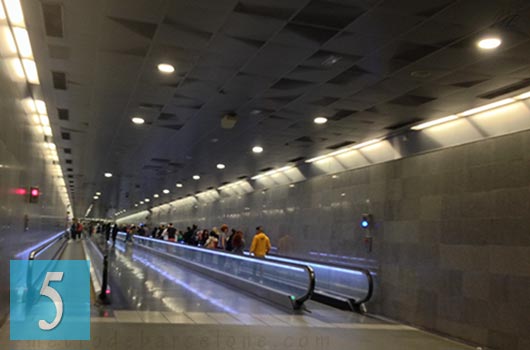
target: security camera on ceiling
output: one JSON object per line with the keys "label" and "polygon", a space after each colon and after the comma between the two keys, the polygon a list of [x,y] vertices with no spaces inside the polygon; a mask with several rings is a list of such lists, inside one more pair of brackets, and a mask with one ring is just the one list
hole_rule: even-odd
{"label": "security camera on ceiling", "polygon": [[221,127],[224,129],[232,129],[235,125],[237,122],[238,118],[236,114],[234,113],[227,113],[229,114],[225,114],[221,119]]}

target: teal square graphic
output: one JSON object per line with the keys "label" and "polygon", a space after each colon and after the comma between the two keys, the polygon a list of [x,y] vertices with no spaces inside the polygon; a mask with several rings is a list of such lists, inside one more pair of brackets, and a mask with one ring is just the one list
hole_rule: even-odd
{"label": "teal square graphic", "polygon": [[81,260],[11,260],[10,265],[10,340],[90,340],[90,284],[89,261]]}

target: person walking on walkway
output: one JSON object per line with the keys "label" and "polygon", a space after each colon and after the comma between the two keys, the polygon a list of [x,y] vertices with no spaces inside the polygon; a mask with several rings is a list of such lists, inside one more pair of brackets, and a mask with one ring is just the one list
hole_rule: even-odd
{"label": "person walking on walkway", "polygon": [[[263,232],[263,227],[259,225],[256,229],[256,233],[252,241],[250,249],[250,254],[259,259],[264,259],[267,253],[270,251],[271,245],[269,237]],[[264,281],[263,280],[263,264],[257,261],[253,263],[253,274],[255,278],[258,278],[258,273],[260,282]]]}

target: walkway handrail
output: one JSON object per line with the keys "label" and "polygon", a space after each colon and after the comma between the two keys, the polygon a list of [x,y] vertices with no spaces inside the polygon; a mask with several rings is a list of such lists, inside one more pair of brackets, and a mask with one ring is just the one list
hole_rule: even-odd
{"label": "walkway handrail", "polygon": [[353,305],[360,307],[363,304],[369,301],[373,295],[374,283],[372,273],[370,270],[364,267],[327,262],[308,259],[301,259],[289,257],[284,256],[276,254],[268,254],[267,256],[273,259],[275,258],[291,260],[292,261],[298,261],[303,264],[310,264],[322,265],[328,267],[332,267],[354,271],[359,272],[364,275],[367,281],[367,286],[368,286],[366,295],[362,298],[358,300],[354,299],[351,300]]}
{"label": "walkway handrail", "polygon": [[[309,283],[304,294],[295,298],[290,300],[294,309],[298,309],[302,308],[304,303],[312,297],[316,285],[315,274],[313,268],[307,265],[287,262],[272,261],[266,259],[262,259],[251,256],[240,255],[228,252],[217,250],[211,250],[204,248],[182,244],[180,243],[140,236],[134,236],[133,239],[136,243],[139,241],[145,241],[152,242],[163,245],[171,246],[191,251],[198,251],[203,254],[207,254],[227,257],[230,259],[237,259],[245,261],[254,261],[259,264],[283,266],[284,267],[288,266],[304,270],[307,274]],[[172,257],[182,259],[182,258],[162,252],[158,252]],[[122,238],[127,234],[119,231],[118,235]],[[139,245],[142,247],[153,249],[142,244]],[[187,261],[188,264],[195,264],[191,261]],[[241,278],[237,276],[231,276],[234,278]]]}
{"label": "walkway handrail", "polygon": [[40,253],[46,249],[50,247],[59,241],[64,238],[65,232],[66,231],[63,231],[53,236],[44,242],[42,243],[30,252],[28,260],[35,260],[36,256]]}

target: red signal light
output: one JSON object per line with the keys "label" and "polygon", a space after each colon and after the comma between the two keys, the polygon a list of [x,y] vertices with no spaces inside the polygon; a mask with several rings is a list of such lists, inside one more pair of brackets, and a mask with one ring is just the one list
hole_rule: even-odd
{"label": "red signal light", "polygon": [[38,187],[31,187],[30,190],[29,195],[30,193],[30,197],[29,199],[30,203],[37,203],[40,195],[40,191]]}
{"label": "red signal light", "polygon": [[14,194],[21,195],[25,195],[27,194],[27,190],[24,188],[16,188],[14,192],[16,193]]}

